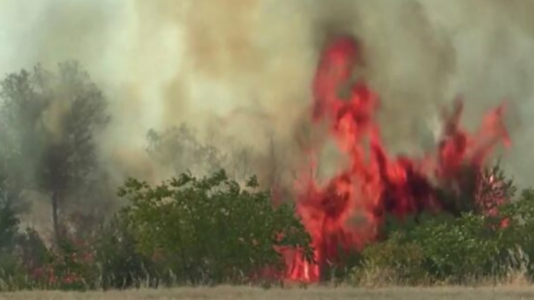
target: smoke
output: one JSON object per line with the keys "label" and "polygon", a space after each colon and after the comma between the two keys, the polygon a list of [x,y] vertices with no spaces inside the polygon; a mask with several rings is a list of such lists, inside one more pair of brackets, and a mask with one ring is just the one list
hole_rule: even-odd
{"label": "smoke", "polygon": [[[319,50],[328,36],[339,32],[355,34],[362,43],[365,65],[360,72],[381,97],[383,105],[380,118],[387,144],[398,152],[416,152],[431,141],[438,129],[435,124],[440,109],[460,94],[466,99],[465,124],[476,125],[483,112],[505,98],[510,100],[509,115],[514,147],[502,162],[521,181],[534,169],[527,152],[534,144],[527,117],[533,112],[531,80],[534,76],[534,65],[529,58],[534,49],[534,23],[528,12],[534,10],[534,1],[526,0],[425,1],[421,0],[327,1],[311,0],[280,1],[270,0],[154,0],[150,1],[106,0],[45,0],[30,4],[26,1],[2,0],[0,5],[0,70],[3,74],[30,67],[39,62],[49,67],[68,59],[78,59],[108,96],[113,122],[100,140],[101,157],[118,180],[130,175],[153,179],[165,178],[169,173],[153,164],[146,155],[146,132],[152,128],[160,130],[186,122],[203,134],[202,138],[223,147],[236,143],[252,145],[258,153],[259,169],[266,167],[272,154],[271,137],[275,136],[278,155],[286,156],[281,163],[289,165],[302,158],[296,151],[295,134],[307,126],[305,121],[310,98],[310,85]],[[54,109],[59,115],[63,109]]]}

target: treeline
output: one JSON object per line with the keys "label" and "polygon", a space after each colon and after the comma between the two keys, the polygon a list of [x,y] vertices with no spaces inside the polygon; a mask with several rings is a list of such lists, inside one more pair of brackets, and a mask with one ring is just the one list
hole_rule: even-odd
{"label": "treeline", "polygon": [[[107,100],[77,63],[62,63],[55,74],[38,66],[31,72],[23,71],[9,75],[1,82],[0,93],[0,290],[41,289],[112,289],[222,283],[280,283],[284,266],[277,248],[281,246],[299,247],[312,259],[309,236],[296,216],[291,201],[274,206],[269,190],[261,187],[247,164],[251,154],[244,147],[230,160],[212,146],[199,143],[185,125],[162,133],[151,131],[148,135],[149,152],[155,160],[173,167],[177,176],[155,186],[132,178],[117,188],[109,185],[105,170],[98,162],[96,137],[112,120],[107,108]],[[402,220],[389,219],[380,240],[360,252],[351,253],[339,263],[324,269],[323,281],[363,285],[396,284],[416,285],[450,283],[465,284],[508,280],[519,276],[529,282],[534,274],[534,201],[534,190],[528,189],[517,193],[512,181],[506,178],[498,166],[483,174],[499,184],[489,186],[480,197],[504,197],[513,199],[498,208],[499,214],[485,214],[466,204],[458,214],[430,214],[408,217]],[[53,233],[51,242],[34,229],[23,226],[20,217],[28,210],[27,201],[32,194],[52,207]],[[464,199],[454,199],[467,204],[475,202],[473,194]],[[206,175],[194,175],[186,169],[204,170]],[[126,203],[120,209],[112,205],[120,198]]]}
{"label": "treeline", "polygon": [[288,202],[274,209],[268,192],[260,191],[253,176],[243,189],[234,181],[229,179],[223,170],[208,177],[198,178],[186,174],[153,187],[134,179],[128,180],[119,190],[119,194],[130,202],[99,228],[83,236],[64,235],[55,247],[47,248],[37,234],[32,229],[20,234],[15,213],[9,205],[2,206],[0,212],[0,269],[0,286],[1,290],[34,289],[90,289],[170,286],[184,284],[247,283],[268,274],[274,279],[283,271],[282,262],[274,246],[301,246],[311,253],[309,237],[298,220],[294,216],[294,209]]}
{"label": "treeline", "polygon": [[[186,173],[155,186],[133,179],[128,180],[119,190],[119,195],[129,202],[109,220],[83,236],[65,235],[55,247],[46,247],[39,236],[33,231],[19,232],[16,214],[8,204],[0,208],[0,289],[5,290],[32,289],[117,289],[139,287],[161,287],[189,285],[282,283],[284,267],[277,246],[302,247],[311,262],[310,238],[294,213],[294,208],[290,202],[274,208],[268,192],[260,190],[254,177],[243,187],[227,177],[223,170],[210,176],[199,178]],[[363,252],[355,252],[345,257],[339,264],[324,270],[323,281],[365,286],[386,285],[483,284],[499,283],[519,279],[530,282],[534,275],[534,262],[530,259],[534,254],[534,190],[528,189],[523,191],[512,201],[501,206],[499,215],[489,215],[467,210],[460,215],[430,214],[400,221],[391,219],[380,241],[367,247]],[[506,185],[507,192],[513,192],[513,185]]]}
{"label": "treeline", "polygon": [[[99,144],[103,133],[114,120],[108,108],[109,100],[77,62],[69,61],[58,65],[57,69],[50,71],[38,65],[30,71],[25,70],[7,75],[0,83],[0,177],[1,201],[8,203],[18,212],[25,213],[31,210],[31,204],[40,201],[51,208],[50,218],[53,226],[53,240],[58,241],[67,231],[82,231],[100,224],[115,209],[118,202],[116,194],[117,183],[110,183],[109,170],[100,159]],[[232,179],[243,181],[252,176],[253,150],[245,145],[238,145],[224,152],[212,145],[200,142],[194,130],[184,124],[178,127],[171,127],[161,132],[150,130],[146,135],[146,149],[153,162],[173,171],[177,175],[190,170],[194,175],[207,175],[224,168]],[[120,174],[123,170],[110,170]]]}
{"label": "treeline", "polygon": [[[210,144],[200,142],[194,130],[185,125],[169,128],[161,132],[150,130],[147,134],[147,152],[154,162],[170,168],[182,181],[174,181],[149,193],[151,201],[166,188],[165,197],[173,193],[193,198],[182,199],[176,195],[177,202],[164,209],[160,206],[148,207],[142,202],[129,202],[135,180],[129,181],[121,189],[125,194],[117,195],[118,186],[111,185],[109,177],[99,158],[99,137],[114,120],[108,108],[108,99],[77,62],[69,61],[58,65],[56,70],[48,70],[38,64],[30,71],[25,70],[7,75],[0,83],[0,227],[2,233],[0,240],[0,289],[37,288],[67,288],[126,287],[143,284],[156,285],[173,282],[211,282],[240,277],[247,278],[262,265],[276,268],[272,245],[288,243],[293,235],[289,233],[284,240],[271,241],[273,230],[280,233],[280,226],[300,226],[288,208],[272,210],[268,192],[258,190],[256,178],[244,192],[239,185],[252,177],[253,161],[257,158],[250,147],[239,145],[225,152]],[[32,206],[41,201],[40,207],[50,207],[51,235],[42,224],[29,227],[21,222],[23,216],[36,213]],[[243,238],[241,233],[226,231],[213,235],[231,220],[235,221],[234,228],[241,230],[256,228]],[[238,247],[245,247],[251,238],[258,248],[243,256]],[[160,232],[148,232],[152,228],[162,228],[167,235],[159,236]],[[274,173],[266,181],[276,181],[278,175]],[[118,203],[127,205],[120,213]],[[155,220],[167,222],[163,224],[150,224]],[[151,245],[159,248],[147,249],[145,245]],[[36,214],[49,214],[47,209]],[[227,256],[223,265],[219,258]],[[239,239],[234,247],[232,238]],[[157,260],[162,254],[164,261]]]}

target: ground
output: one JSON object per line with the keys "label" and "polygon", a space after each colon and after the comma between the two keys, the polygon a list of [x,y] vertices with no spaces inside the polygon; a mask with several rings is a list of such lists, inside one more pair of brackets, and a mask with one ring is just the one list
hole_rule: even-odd
{"label": "ground", "polygon": [[459,288],[454,287],[432,288],[399,288],[377,289],[331,288],[289,289],[285,290],[277,289],[270,289],[266,290],[258,288],[242,287],[218,287],[214,288],[189,288],[149,290],[76,293],[52,292],[25,292],[0,294],[0,299],[27,300],[91,300],[95,299],[113,300],[117,299],[134,300],[165,300],[178,299],[182,300],[195,299],[251,299],[266,300],[270,299],[293,300],[338,299],[377,300],[387,299],[412,300],[442,299],[460,300],[464,299],[483,300],[518,299],[534,299],[534,287]]}

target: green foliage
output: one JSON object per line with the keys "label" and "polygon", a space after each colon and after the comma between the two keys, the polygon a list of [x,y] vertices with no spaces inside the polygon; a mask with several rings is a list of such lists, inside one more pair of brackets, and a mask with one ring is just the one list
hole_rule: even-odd
{"label": "green foliage", "polygon": [[125,221],[119,217],[115,217],[102,227],[95,242],[96,253],[95,262],[98,266],[100,270],[102,288],[107,289],[113,288],[118,289],[134,287],[139,287],[143,284],[153,285],[151,278],[157,279],[158,277],[154,269],[152,260],[148,257],[143,255],[136,250],[136,242]]}
{"label": "green foliage", "polygon": [[13,196],[19,195],[22,190],[39,192],[50,198],[52,206],[52,217],[57,241],[62,221],[59,212],[66,212],[65,201],[73,201],[76,192],[92,181],[90,176],[99,171],[97,158],[95,137],[108,123],[110,118],[106,111],[107,101],[100,89],[92,82],[88,74],[75,62],[66,62],[58,65],[58,72],[51,72],[38,65],[30,72],[23,70],[18,73],[9,74],[0,84],[0,99],[2,105],[0,109],[0,140],[2,144],[0,155],[5,181],[3,188]]}
{"label": "green foliage", "polygon": [[251,179],[246,189],[242,189],[236,182],[228,179],[224,171],[220,171],[211,176],[199,179],[183,173],[178,179],[153,187],[131,178],[120,191],[120,196],[129,198],[132,204],[123,211],[123,216],[127,219],[138,242],[139,249],[147,255],[158,254],[170,263],[171,270],[178,281],[188,281],[192,283],[207,282],[236,281],[264,268],[275,266],[281,267],[282,260],[274,247],[287,245],[303,247],[311,258],[310,238],[299,221],[294,215],[294,209],[288,203],[276,208],[272,206],[268,193],[256,191],[257,185],[255,178]]}
{"label": "green foliage", "polygon": [[[526,259],[530,260],[534,258],[534,235],[532,234],[534,231],[534,189],[524,189],[518,199],[514,202],[501,207],[501,217],[498,221],[503,221],[508,225],[502,232],[501,243],[511,248],[518,248],[526,255]],[[534,279],[534,261],[523,262],[523,264],[527,263],[527,270],[530,277]],[[516,261],[511,261],[510,264],[513,264],[513,267],[519,267]]]}
{"label": "green foliage", "polygon": [[425,283],[429,276],[425,266],[425,256],[422,247],[418,244],[411,242],[400,242],[404,238],[399,234],[395,234],[387,240],[383,242],[371,245],[364,250],[362,254],[364,259],[361,265],[355,268],[351,275],[353,283],[365,285],[390,284],[388,285],[407,284],[411,284],[416,285]]}
{"label": "green foliage", "polygon": [[460,283],[480,277],[489,277],[499,275],[498,267],[502,265],[508,245],[502,242],[504,235],[503,229],[494,226],[483,216],[470,213],[466,213],[459,217],[445,216],[438,218],[426,219],[417,226],[404,231],[400,230],[390,235],[387,240],[369,247],[363,252],[364,258],[363,270],[358,270],[359,274],[377,270],[387,270],[392,277],[391,281],[413,284],[431,281]]}
{"label": "green foliage", "polygon": [[0,204],[0,270],[0,277],[4,283],[12,284],[13,280],[18,274],[19,266],[17,257],[15,254],[15,248],[18,235],[19,221],[17,217],[16,212],[12,209],[12,205],[6,201],[2,201]]}
{"label": "green foliage", "polygon": [[[283,261],[276,249],[277,245],[304,248],[307,258],[311,260],[310,238],[297,218],[290,202],[274,208],[269,193],[259,190],[256,178],[252,177],[244,188],[229,178],[223,170],[207,177],[197,178],[188,173],[156,186],[130,178],[119,191],[119,195],[129,201],[126,207],[96,231],[76,231],[76,236],[66,234],[57,247],[47,248],[35,230],[20,233],[17,211],[11,204],[16,197],[4,197],[0,205],[0,290],[35,288],[74,290],[121,288],[182,284],[219,283],[224,282],[241,283],[266,270],[281,270]],[[510,198],[515,190],[511,181],[506,179],[500,169],[494,167],[480,177],[498,181],[484,181],[474,189],[478,199],[466,199],[470,204],[455,203],[467,195],[457,195],[452,213],[428,214],[409,217],[403,220],[389,219],[380,242],[370,245],[361,253],[350,254],[344,261],[356,266],[351,273],[352,280],[360,284],[423,284],[437,282],[465,283],[477,278],[498,278],[506,276],[510,270],[526,270],[527,276],[534,277],[534,264],[529,261],[534,254],[534,190],[527,189],[513,202],[504,204],[491,201]],[[333,278],[346,278],[348,274],[337,266],[323,272],[332,272]],[[487,213],[498,206],[498,214]]]}
{"label": "green foliage", "polygon": [[96,132],[108,123],[109,117],[106,112],[107,102],[102,93],[90,79],[89,75],[75,62],[60,63],[57,73],[50,72],[38,64],[31,73],[25,70],[8,75],[0,84],[0,98],[3,104],[1,112],[3,129],[3,154],[9,156],[10,170],[21,173],[17,178],[29,184],[36,178],[40,188],[51,190],[59,188],[67,188],[72,184],[78,184],[83,180],[90,169],[94,168],[95,148],[93,137]]}
{"label": "green foliage", "polygon": [[474,276],[487,275],[491,274],[493,270],[491,268],[498,257],[499,252],[498,245],[498,231],[490,227],[483,216],[467,213],[458,218],[446,220],[431,220],[426,223],[424,223],[408,235],[407,239],[417,243],[422,249],[425,255],[428,271],[436,278],[440,280],[454,280],[461,282]]}
{"label": "green foliage", "polygon": [[53,252],[48,263],[45,267],[47,273],[45,277],[48,284],[48,288],[67,290],[84,290],[94,288],[94,284],[98,275],[98,270],[94,264],[93,259],[93,252],[89,244],[81,242],[77,242],[63,238],[59,244],[59,251]]}
{"label": "green foliage", "polygon": [[16,214],[12,207],[11,203],[7,201],[0,201],[0,251],[12,249],[14,245],[15,239],[17,235],[19,227],[19,220]]}
{"label": "green foliage", "polygon": [[[354,270],[354,275],[359,278],[376,270],[386,270],[385,276],[393,276],[396,281],[413,283],[423,281],[463,283],[480,278],[490,278],[497,279],[507,276],[510,271],[527,268],[530,276],[534,275],[530,258],[534,253],[534,190],[525,190],[517,200],[505,202],[512,197],[516,191],[512,181],[507,179],[498,165],[487,170],[478,177],[479,183],[471,197],[478,197],[462,200],[472,204],[466,205],[455,205],[461,210],[454,210],[450,213],[424,214],[417,217],[409,217],[401,222],[397,220],[388,220],[383,241],[367,248],[363,253],[363,263],[361,267]],[[517,250],[522,254],[522,260],[517,260]]]}

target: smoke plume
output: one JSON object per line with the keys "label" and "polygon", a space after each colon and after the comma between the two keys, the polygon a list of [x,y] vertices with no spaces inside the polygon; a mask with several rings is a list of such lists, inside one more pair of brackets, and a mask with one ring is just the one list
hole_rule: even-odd
{"label": "smoke plume", "polygon": [[[360,74],[381,97],[383,106],[380,117],[387,143],[397,151],[417,152],[431,142],[439,128],[436,122],[441,108],[460,94],[466,101],[465,124],[477,124],[483,112],[505,98],[509,100],[509,124],[514,144],[502,161],[521,184],[534,168],[528,157],[534,141],[527,118],[534,110],[531,82],[534,77],[534,22],[528,13],[534,11],[534,1],[524,0],[425,1],[421,0],[329,1],[309,0],[282,1],[272,0],[154,0],[150,1],[104,0],[45,0],[37,2],[2,0],[0,6],[0,71],[4,74],[41,63],[47,67],[68,59],[78,59],[108,96],[113,122],[100,140],[101,157],[117,180],[130,176],[158,179],[168,176],[168,170],[156,167],[146,156],[146,132],[152,128],[160,130],[186,122],[203,134],[202,138],[225,148],[230,142],[252,145],[258,153],[258,173],[266,166],[272,153],[271,140],[276,140],[277,155],[284,156],[281,163],[290,165],[302,157],[296,150],[295,134],[305,129],[304,121],[310,101],[310,85],[319,50],[329,36],[339,33],[352,33],[362,42],[365,65]],[[64,110],[57,108],[53,112],[60,114]]]}

